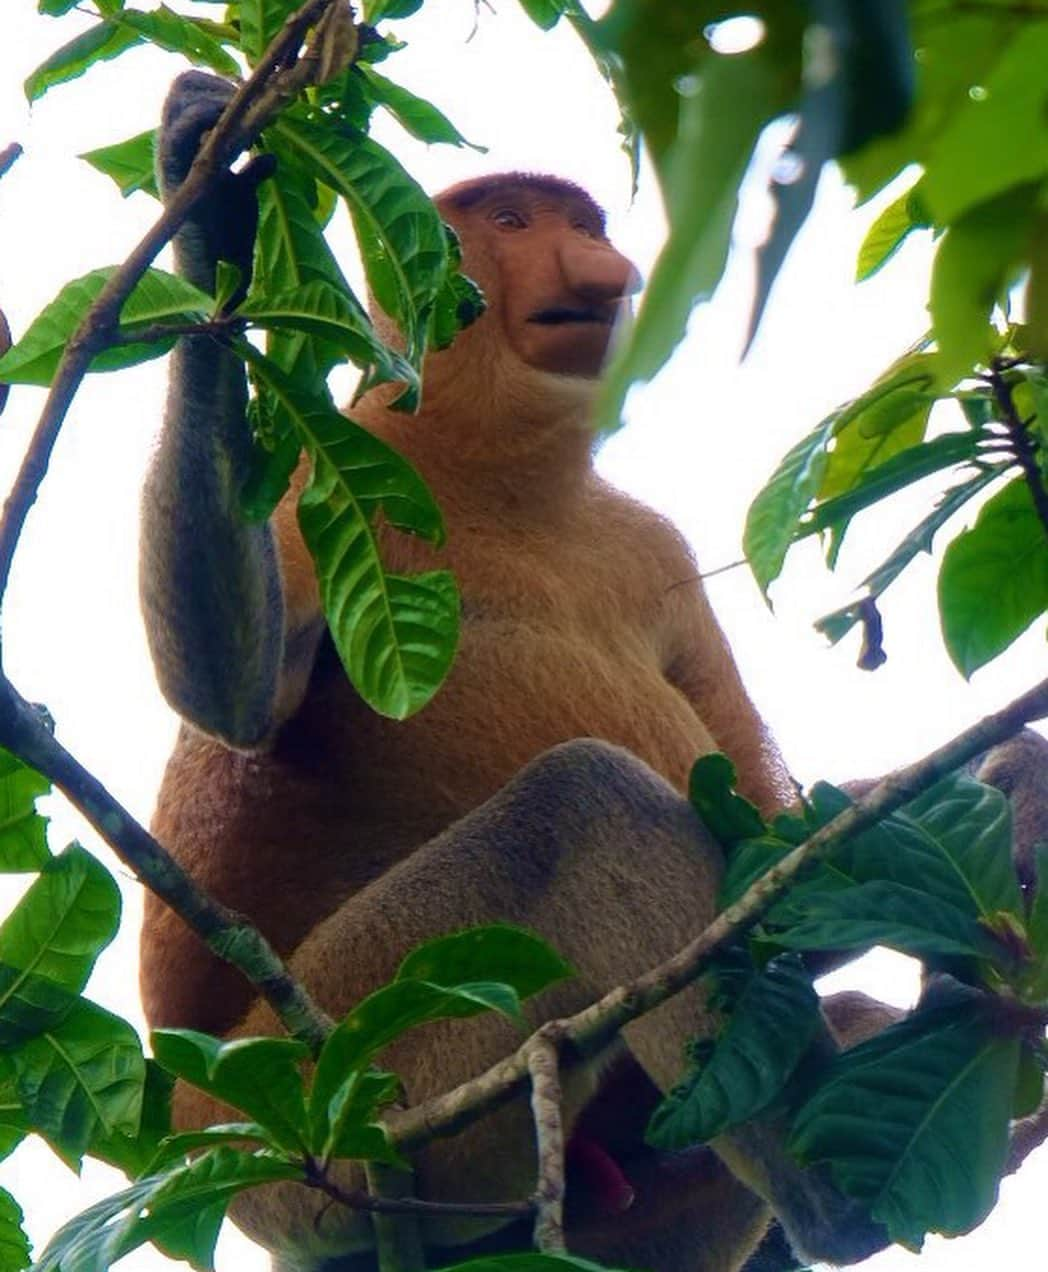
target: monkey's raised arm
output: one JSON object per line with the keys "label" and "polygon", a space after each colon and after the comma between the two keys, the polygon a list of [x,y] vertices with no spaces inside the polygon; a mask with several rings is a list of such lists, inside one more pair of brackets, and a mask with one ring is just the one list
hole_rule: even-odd
{"label": "monkey's raised arm", "polygon": [[[284,602],[272,527],[246,523],[238,508],[239,493],[249,469],[250,437],[246,420],[247,390],[242,363],[209,335],[181,338],[171,357],[169,391],[162,437],[144,489],[139,588],[149,643],[160,687],[170,704],[190,723],[236,747],[254,748],[266,738],[276,723],[285,643]],[[177,268],[193,284],[213,292],[217,260],[229,260],[240,269],[243,290],[248,285],[258,215],[255,189],[261,173],[257,165],[238,174],[226,172],[179,230],[174,243]],[[165,198],[183,183],[205,132],[215,123],[234,91],[224,80],[192,71],[177,79],[165,105],[158,145],[158,175]]]}

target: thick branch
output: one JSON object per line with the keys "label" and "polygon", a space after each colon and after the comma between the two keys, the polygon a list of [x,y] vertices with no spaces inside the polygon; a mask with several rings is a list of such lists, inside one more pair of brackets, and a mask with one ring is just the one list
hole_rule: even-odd
{"label": "thick branch", "polygon": [[13,558],[25,521],[34,503],[67,412],[93,357],[113,340],[123,304],[161,249],[167,244],[218,173],[252,142],[286,101],[286,76],[293,70],[305,32],[320,21],[326,11],[346,0],[308,0],[289,18],[248,79],[239,88],[215,127],[209,132],[186,179],[171,198],[158,220],[111,278],[68,343],[19,472],[6,501],[0,521],[0,605],[5,595]]}
{"label": "thick branch", "polygon": [[145,829],[118,802],[55,738],[41,715],[8,685],[0,685],[0,743],[51,780],[86,818],[142,883],[168,904],[207,944],[218,956],[233,964],[254,984],[290,1032],[317,1051],[331,1029],[332,1022],[312,1000],[258,930],[242,916],[211,899]]}
{"label": "thick branch", "polygon": [[[1008,739],[1030,722],[1048,715],[1048,683],[1047,679],[1000,711],[988,716],[923,759],[884,778],[869,794],[839,815],[755,882],[739,901],[724,911],[693,941],[666,962],[631,983],[612,990],[595,1004],[555,1025],[580,1054],[593,1054],[609,1043],[625,1025],[659,1005],[696,979],[710,955],[744,928],[752,924],[803,867],[844,840],[860,833],[987,749]],[[438,1136],[453,1134],[519,1093],[528,1078],[529,1042],[485,1073],[450,1092],[411,1109],[389,1114],[386,1120],[394,1143],[408,1152]]]}
{"label": "thick branch", "polygon": [[527,1047],[527,1062],[531,1085],[531,1103],[537,1143],[537,1181],[535,1193],[536,1213],[533,1243],[540,1252],[551,1254],[563,1253],[565,1249],[563,1214],[565,1191],[565,1148],[559,1076],[559,1030],[546,1025],[532,1039]]}

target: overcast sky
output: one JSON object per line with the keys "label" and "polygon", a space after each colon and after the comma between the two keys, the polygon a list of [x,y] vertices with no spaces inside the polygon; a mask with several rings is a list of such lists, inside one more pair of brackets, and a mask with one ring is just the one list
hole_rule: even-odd
{"label": "overcast sky", "polygon": [[[854,253],[871,216],[851,213],[847,190],[827,177],[812,221],[798,241],[749,361],[737,365],[751,278],[749,253],[762,230],[767,208],[758,196],[744,216],[730,273],[715,303],[695,315],[686,344],[657,382],[629,400],[629,427],[604,447],[600,465],[610,478],[673,517],[694,544],[704,571],[736,561],[745,507],[782,454],[838,402],[856,393],[924,329],[928,247],[916,242],[874,283],[852,287]],[[118,375],[92,377],[76,400],[16,562],[4,627],[6,668],[23,694],[50,707],[63,741],[145,822],[175,726],[155,687],[141,632],[135,589],[138,490],[163,405],[163,365],[156,363]],[[810,622],[849,598],[849,590],[911,525],[923,494],[918,492],[856,524],[836,577],[822,571],[814,543],[794,553],[770,613],[742,568],[710,580],[709,590],[749,685],[799,780],[872,775],[913,759],[1028,686],[1044,669],[1043,635],[1032,631],[1004,658],[966,685],[940,648],[934,602],[934,566],[922,564],[884,600],[888,664],[873,675],[855,669],[856,638],[829,652]],[[631,206],[627,165],[617,149],[614,105],[568,31],[543,38],[504,0],[494,13],[467,0],[432,0],[423,14],[398,28],[411,46],[384,66],[385,73],[438,103],[470,139],[489,146],[489,154],[419,146],[383,120],[377,133],[431,191],[476,173],[512,168],[565,174],[588,188],[608,208],[611,237],[647,272],[663,235],[657,195],[647,178]],[[0,301],[17,335],[67,280],[124,258],[156,214],[156,205],[143,194],[122,202],[111,183],[74,158],[79,153],[154,126],[167,85],[183,65],[175,58],[140,49],[51,94],[28,112],[20,86],[28,71],[87,21],[75,14],[57,23],[37,16],[32,0],[5,0],[0,21],[0,147],[19,140],[27,153],[0,184]],[[979,1233],[963,1241],[931,1243],[921,1266],[929,1272],[981,1272],[992,1258],[1021,1264],[1044,1243],[1036,1234],[1037,1206],[1048,1178],[1043,1156],[1005,1186],[1005,1202]],[[24,1202],[38,1251],[59,1222],[123,1182],[114,1173],[90,1163],[79,1182],[41,1145],[30,1143],[0,1168],[0,1180]],[[89,991],[141,1025],[134,973],[140,900],[137,887],[121,869],[128,918],[118,942],[103,957]],[[35,390],[15,389],[0,428],[0,477],[6,487],[43,400]],[[914,980],[896,961],[852,973],[852,983],[905,1003]],[[220,1272],[252,1272],[266,1263],[233,1232],[220,1244]],[[76,835],[113,860],[55,800],[55,847]],[[133,1272],[173,1267],[151,1251],[140,1251],[118,1265]],[[898,1272],[911,1257],[891,1251],[868,1264],[879,1272]]]}

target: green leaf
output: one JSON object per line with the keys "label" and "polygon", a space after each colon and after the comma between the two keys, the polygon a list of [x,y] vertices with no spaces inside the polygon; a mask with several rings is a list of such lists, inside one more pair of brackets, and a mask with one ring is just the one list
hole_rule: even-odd
{"label": "green leaf", "polygon": [[405,1161],[389,1142],[385,1128],[377,1122],[378,1109],[398,1098],[402,1091],[399,1079],[393,1074],[372,1070],[362,1071],[358,1070],[350,1073],[347,1079],[333,1093],[327,1104],[327,1126],[321,1128],[321,1141],[318,1146],[324,1159],[339,1158],[380,1161],[390,1165],[406,1165]]}
{"label": "green leaf", "polygon": [[749,979],[711,1053],[698,1063],[655,1111],[646,1131],[646,1141],[661,1149],[679,1149],[707,1141],[761,1113],[776,1099],[811,1043],[821,1022],[818,996],[799,956],[780,956]]}
{"label": "green leaf", "polygon": [[0,1272],[20,1272],[31,1265],[31,1246],[23,1227],[23,1212],[14,1197],[5,1189],[0,1188]]}
{"label": "green leaf", "polygon": [[44,15],[57,17],[69,12],[78,4],[80,0],[38,0],[38,12]]}
{"label": "green leaf", "polygon": [[922,182],[918,181],[914,186],[887,206],[871,225],[859,249],[856,266],[856,282],[866,281],[876,273],[891,259],[914,230],[928,228],[933,225],[923,200]]}
{"label": "green leaf", "polygon": [[296,0],[240,0],[239,11],[240,17],[241,47],[251,66],[258,61],[289,15],[300,7]]}
{"label": "green leaf", "polygon": [[203,1130],[168,1135],[159,1145],[150,1163],[150,1173],[157,1174],[162,1167],[181,1162],[201,1148],[213,1148],[227,1145],[242,1146],[247,1142],[263,1146],[272,1146],[272,1141],[264,1127],[254,1122],[235,1122],[212,1125]]}
{"label": "green leaf", "polygon": [[97,1134],[135,1136],[139,1125],[145,1077],[145,1061],[137,1035],[127,1022],[81,998],[73,1005],[63,1020],[50,1031],[34,1038],[11,1053],[18,1086],[28,1120],[66,1162],[75,1167]]}
{"label": "green leaf", "polygon": [[0,927],[0,963],[49,979],[76,993],[84,987],[98,954],[111,942],[118,928],[121,906],[120,893],[114,880],[106,868],[76,843],[44,864],[41,874]]}
{"label": "green leaf", "polygon": [[519,0],[520,6],[533,23],[545,31],[551,30],[557,23],[563,14],[564,6],[561,0]]}
{"label": "green leaf", "polygon": [[36,101],[55,85],[75,79],[99,62],[116,58],[128,49],[142,43],[140,34],[107,19],[90,28],[56,51],[33,71],[24,83],[24,92],[30,102]]}
{"label": "green leaf", "polygon": [[59,1024],[78,1000],[75,993],[50,980],[23,970],[0,964],[0,1048],[13,1048]]}
{"label": "green leaf", "polygon": [[994,959],[1002,952],[975,920],[947,902],[931,896],[920,890],[891,882],[868,882],[852,888],[792,893],[787,899],[788,910],[780,904],[768,915],[768,923],[775,923],[774,941],[790,949],[867,949],[879,944],[916,957],[952,957]]}
{"label": "green leaf", "polygon": [[369,286],[384,311],[397,322],[404,336],[408,361],[419,367],[424,351],[428,315],[449,271],[447,241],[439,215],[420,187],[386,150],[368,138],[343,136],[334,131],[286,114],[273,130],[281,142],[306,168],[347,202],[360,243]]}
{"label": "green leaf", "polygon": [[253,295],[237,312],[254,325],[267,329],[301,331],[324,341],[366,372],[369,386],[390,381],[403,381],[417,397],[420,385],[418,373],[406,360],[386,347],[377,337],[371,322],[345,291],[327,281],[317,279],[285,292]]}
{"label": "green leaf", "polygon": [[698,759],[693,766],[689,778],[689,800],[708,830],[723,847],[729,848],[739,841],[761,836],[767,828],[756,806],[735,792],[736,768],[724,754],[712,753]]}
{"label": "green leaf", "polygon": [[276,1144],[292,1153],[305,1152],[309,1139],[304,1098],[301,1065],[310,1053],[304,1043],[282,1038],[248,1038],[225,1042],[190,1029],[161,1029],[152,1034],[153,1051],[159,1063],[175,1075],[228,1104],[245,1112],[262,1126]]}
{"label": "green leaf", "polygon": [[1027,935],[1037,963],[1048,964],[1048,841],[1037,843],[1035,848],[1036,871],[1035,869],[1036,889],[1027,924]]}
{"label": "green leaf", "polygon": [[6,1158],[22,1141],[29,1132],[29,1129],[21,1099],[18,1093],[14,1070],[9,1055],[3,1053],[0,1057],[0,1160]]}
{"label": "green leaf", "polygon": [[961,533],[947,548],[939,574],[938,594],[943,636],[950,657],[965,678],[1000,654],[1048,609],[1048,534],[1039,518],[1024,478],[1017,477],[984,504],[972,528]]}
{"label": "green leaf", "polygon": [[939,383],[948,388],[980,366],[987,365],[999,338],[990,321],[995,306],[1000,302],[1015,267],[1020,263],[1030,231],[1035,204],[1032,189],[1020,188],[974,208],[948,229],[940,244],[934,260],[929,295],[929,309],[939,353]]}
{"label": "green leaf", "polygon": [[133,1134],[117,1131],[108,1134],[101,1130],[92,1139],[88,1148],[89,1154],[119,1168],[130,1178],[138,1177],[153,1165],[161,1146],[171,1135],[171,1103],[174,1078],[152,1059],[146,1058],[141,1114],[137,1128]]}
{"label": "green leaf", "polygon": [[149,12],[125,9],[115,21],[137,33],[156,46],[166,50],[184,55],[193,64],[206,67],[226,77],[239,78],[240,66],[218,40],[198,23],[173,11],[164,3],[156,9]]}
{"label": "green leaf", "polygon": [[34,1272],[93,1272],[111,1267],[113,1263],[149,1240],[155,1242],[169,1257],[186,1259],[198,1268],[212,1268],[214,1245],[226,1207],[236,1194],[250,1187],[283,1180],[302,1179],[302,1168],[272,1157],[251,1155],[222,1147],[203,1154],[176,1170],[139,1180],[127,1189],[103,1200],[66,1223],[54,1236],[34,1268]]}
{"label": "green leaf", "polygon": [[[22,339],[0,359],[0,381],[49,386],[57,369],[66,344],[83,320],[114,272],[114,266],[92,272],[66,285],[55,299],[35,319]],[[156,269],[149,269],[128,297],[121,313],[121,332],[133,335],[136,328],[161,322],[202,322],[211,310],[212,300],[203,292],[181,279]],[[120,369],[163,355],[174,345],[175,337],[146,344],[129,344],[104,350],[92,360],[90,371],[106,371]]]}
{"label": "green leaf", "polygon": [[427,144],[447,144],[459,147],[466,146],[481,153],[487,153],[487,148],[468,141],[442,112],[431,103],[382,75],[366,64],[360,64],[359,70],[368,86],[369,94],[374,102],[387,110],[411,136]]}
{"label": "green leaf", "polygon": [[316,562],[322,603],[339,655],[354,686],[375,710],[401,720],[424,706],[443,681],[454,655],[458,634],[458,595],[450,574],[434,571],[409,577],[383,572],[373,520],[380,510],[388,524],[439,544],[444,537],[440,512],[418,473],[386,444],[321,401],[310,400],[272,364],[245,343],[238,347],[287,412],[313,459],[311,479],[298,505],[302,532]]}
{"label": "green leaf", "polygon": [[[765,124],[782,110],[785,105],[781,75],[761,47],[752,52],[728,56],[712,55],[700,64],[698,88],[691,95],[680,98],[680,129],[661,166],[671,233],[652,271],[631,334],[613,358],[604,380],[595,416],[599,428],[617,427],[625,395],[632,384],[649,381],[664,365],[683,333],[694,304],[711,298],[726,264],[740,185],[758,137]],[[693,15],[688,18],[688,41],[693,42],[702,20]],[[641,115],[637,115],[654,148],[657,165],[660,155]],[[617,5],[605,22],[613,22]]]}
{"label": "green leaf", "polygon": [[1003,1036],[991,1013],[969,1002],[916,1013],[840,1056],[833,1064],[829,1078],[796,1116],[790,1147],[805,1163],[826,1162],[840,1189],[870,1206],[873,1217],[885,1223],[893,1240],[919,1249],[927,1230],[955,1236],[977,1225],[994,1205],[1008,1147],[1008,1124],[1013,1101],[1019,1046],[1016,1038]]}
{"label": "green leaf", "polygon": [[[982,90],[974,95],[968,93],[931,143],[925,162],[924,193],[937,222],[951,224],[1012,187],[1042,178],[1048,171],[1048,131],[1043,127],[1048,98],[1044,85],[1029,71],[1048,60],[1048,28],[1042,22],[1026,22],[1013,26],[1014,37],[987,75],[968,81]],[[980,155],[980,163],[972,163],[972,155]]]}
{"label": "green leaf", "polygon": [[38,870],[51,858],[47,846],[47,819],[36,812],[36,799],[51,792],[50,781],[0,747],[0,873],[18,873]]}
{"label": "green leaf", "polygon": [[157,130],[148,130],[124,141],[83,153],[79,156],[97,170],[115,181],[124,197],[141,190],[155,198],[160,198],[155,175],[154,148]]}
{"label": "green leaf", "polygon": [[421,8],[423,0],[366,0],[363,7],[365,23],[373,25],[382,20],[390,18],[397,19],[411,16]]}
{"label": "green leaf", "polygon": [[[822,501],[845,493],[856,487],[867,474],[896,455],[919,444],[923,439],[935,397],[918,387],[900,387],[897,391],[879,398],[866,410],[856,414],[836,434],[834,447],[829,456],[819,496]],[[933,363],[935,355],[923,355]],[[928,383],[933,379],[929,372]]]}
{"label": "green leaf", "polygon": [[770,585],[779,575],[801,518],[820,488],[827,463],[827,446],[837,426],[837,413],[829,416],[789,451],[752,503],[747,514],[743,540],[744,552],[759,586],[766,597]]}
{"label": "green leaf", "polygon": [[479,981],[497,981],[511,986],[520,998],[524,999],[573,974],[571,967],[541,938],[525,930],[506,924],[494,924],[468,929],[428,941],[411,951],[403,961],[395,980],[418,979],[450,986]]}

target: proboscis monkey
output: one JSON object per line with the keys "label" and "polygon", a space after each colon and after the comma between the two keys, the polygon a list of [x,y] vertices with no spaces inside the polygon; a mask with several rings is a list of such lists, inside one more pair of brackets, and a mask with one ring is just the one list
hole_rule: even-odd
{"label": "proboscis monkey", "polygon": [[[746,693],[681,536],[658,515],[607,485],[593,472],[587,415],[613,326],[638,278],[606,239],[602,213],[584,191],[559,179],[511,174],[459,184],[439,197],[438,208],[462,239],[465,270],[482,285],[490,307],[449,349],[426,359],[424,406],[415,418],[388,409],[389,391],[376,389],[356,406],[353,417],[408,456],[437,494],[449,532],[443,553],[388,527],[381,534],[386,566],[405,573],[438,564],[454,569],[463,598],[461,647],[445,687],[419,715],[397,724],[370,712],[347,681],[324,629],[311,565],[288,498],[268,525],[246,525],[237,508],[250,448],[242,365],[210,337],[185,337],[173,353],[167,419],[143,500],[142,599],[159,684],[184,721],[154,818],[157,836],[215,897],[251,917],[333,1017],[391,978],[404,954],[424,939],[469,925],[504,919],[534,929],[561,950],[578,974],[530,1004],[533,1022],[574,1011],[671,954],[711,920],[721,856],[680,794],[696,756],[720,748],[734,759],[743,791],[768,813],[792,797],[784,764]],[[733,1272],[746,1261],[776,1212],[799,1252],[834,1262],[852,1262],[884,1244],[884,1233],[815,1172],[803,1172],[785,1156],[774,1125],[754,1125],[706,1150],[657,1155],[641,1143],[646,1112],[679,1075],[684,1042],[704,1030],[704,1004],[693,990],[636,1022],[599,1067],[568,1076],[566,1112],[636,1193],[632,1207],[613,1214],[585,1162],[577,1169],[567,1236],[573,1252],[662,1272]],[[280,1029],[237,972],[216,959],[175,915],[149,897],[143,938],[142,991],[150,1023],[244,1036]],[[530,1118],[520,1099],[453,1139],[436,1142],[417,1156],[418,1195],[431,1200],[503,1200],[526,1195],[534,1184]],[[295,1184],[246,1193],[234,1216],[288,1270],[369,1267],[371,1222]],[[383,1055],[417,1103],[477,1074],[518,1043],[507,1022],[487,1017],[415,1030]],[[211,289],[219,256],[248,268],[255,229],[254,180],[250,168],[200,203],[175,240],[179,270]],[[164,193],[177,188],[231,90],[196,71],[177,80],[165,110],[158,157]],[[463,1217],[426,1221],[422,1231],[434,1264],[528,1236]],[[188,1087],[179,1092],[176,1117],[187,1127],[227,1116]]]}

